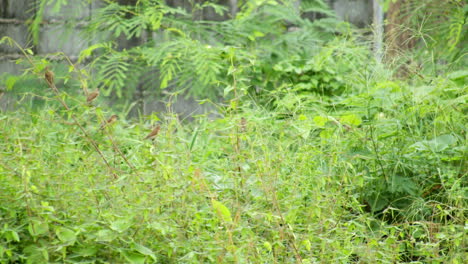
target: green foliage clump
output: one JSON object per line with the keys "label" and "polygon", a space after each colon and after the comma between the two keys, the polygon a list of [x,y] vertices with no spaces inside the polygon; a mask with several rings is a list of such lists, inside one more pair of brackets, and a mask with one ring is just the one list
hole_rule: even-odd
{"label": "green foliage clump", "polygon": [[[200,15],[213,9],[219,16],[227,17],[226,8],[207,0],[202,3],[190,2],[187,8],[175,8],[162,1],[145,0],[139,1],[134,5],[124,5],[112,2],[101,8],[88,26],[86,36],[94,39],[98,35],[103,41],[84,50],[80,56],[80,61],[95,55],[92,65],[98,71],[92,82],[107,94],[115,93],[118,97],[132,95],[138,85],[146,90],[155,91],[168,88],[186,91],[189,95],[199,98],[226,96],[232,89],[233,74],[244,77],[237,79],[237,89],[247,91],[263,82],[258,74],[270,75],[272,65],[293,55],[302,54],[306,59],[318,51],[322,44],[333,39],[334,33],[346,31],[346,26],[341,26],[327,6],[321,0],[305,1],[302,6],[296,8],[293,1],[246,1],[235,17],[220,21],[205,19]],[[308,11],[322,14],[324,18],[312,21],[303,17]],[[119,42],[127,43],[138,39],[138,44],[122,50],[119,46]]]}
{"label": "green foliage clump", "polygon": [[[278,110],[272,111],[245,101],[243,107],[227,111],[222,118],[197,117],[193,123],[183,124],[173,115],[151,116],[145,124],[122,120],[104,129],[99,129],[104,114],[101,109],[78,103],[71,110],[51,101],[39,112],[20,111],[2,114],[0,136],[0,214],[2,221],[0,233],[0,260],[4,262],[35,263],[63,262],[150,263],[303,262],[445,262],[462,263],[466,255],[466,197],[467,193],[466,152],[466,87],[455,80],[439,78],[427,84],[372,80],[367,91],[312,104],[303,98],[283,109],[280,104],[292,96],[278,96]],[[162,129],[153,140],[143,140],[153,122],[158,122]],[[65,102],[79,102],[68,97]],[[99,153],[91,142],[97,142]]]}
{"label": "green foliage clump", "polygon": [[[36,92],[25,91],[25,97],[41,98],[41,103],[0,114],[0,262],[11,263],[294,263],[391,263],[408,262],[431,263],[461,263],[466,259],[467,183],[466,111],[467,71],[456,67],[440,76],[423,74],[404,80],[391,78],[393,69],[374,61],[367,45],[356,40],[346,27],[342,30],[333,18],[311,22],[299,16],[287,2],[267,1],[248,1],[234,20],[214,22],[192,19],[211,2],[195,3],[190,10],[172,8],[159,1],[145,0],[134,6],[125,6],[110,2],[89,29],[131,38],[156,31],[161,32],[146,44],[120,51],[115,43],[101,42],[81,52],[80,62],[97,52],[98,56],[90,67],[99,73],[95,79],[71,63],[67,70],[24,54],[33,67],[27,71],[37,77],[55,71],[55,82],[43,84]],[[126,94],[126,84],[143,80],[151,84],[155,75],[160,87],[192,87],[191,92],[206,95],[205,89],[216,89],[215,95],[222,93],[230,100],[228,105],[216,105],[218,118],[207,115],[196,116],[192,123],[183,123],[175,114],[156,114],[136,120],[125,120],[126,113],[119,113],[117,122],[104,125],[110,113],[98,101],[89,103],[75,91],[101,85],[103,94]],[[21,82],[33,75],[26,75],[20,78],[7,78],[7,88],[18,90]],[[331,15],[321,6],[310,4],[303,9]],[[152,139],[143,140],[155,125],[160,127]],[[332,23],[334,31],[325,30]]]}

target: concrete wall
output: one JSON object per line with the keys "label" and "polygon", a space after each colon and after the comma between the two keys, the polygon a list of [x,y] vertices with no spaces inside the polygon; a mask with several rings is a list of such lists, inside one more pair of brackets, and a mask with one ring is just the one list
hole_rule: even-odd
{"label": "concrete wall", "polygon": [[333,8],[336,13],[338,17],[346,21],[350,22],[359,27],[364,27],[369,25],[372,23],[373,11],[373,5],[372,0],[328,0],[329,5]]}
{"label": "concrete wall", "polygon": [[[80,34],[83,25],[92,18],[95,9],[103,5],[101,0],[88,1],[84,0],[71,0],[67,6],[62,6],[60,12],[53,12],[53,6],[46,6],[44,13],[37,45],[33,45],[32,39],[25,22],[36,14],[39,7],[39,0],[0,0],[0,37],[7,36],[11,37],[23,47],[27,47],[39,54],[48,54],[56,52],[63,52],[72,59],[77,57],[82,49],[91,44],[84,40]],[[372,20],[372,0],[326,0],[331,7],[335,10],[339,17],[356,25],[362,27],[370,24]],[[0,45],[0,76],[5,73],[17,74],[21,72],[21,66],[17,65],[14,60],[21,57],[21,53],[17,48],[4,45]],[[187,101],[181,98],[174,106],[175,109],[188,109],[184,112],[191,112],[198,106],[192,101]],[[199,16],[214,20],[225,20],[228,16],[222,17],[209,10]],[[151,112],[153,108],[161,104],[149,99],[144,108],[145,113]],[[219,2],[227,6],[232,10],[237,5],[238,0],[220,0]],[[175,6],[187,6],[187,0],[167,0],[168,4]],[[139,44],[141,40],[136,39],[128,41],[119,42],[122,46]],[[118,0],[122,3],[131,4],[137,0]],[[69,22],[79,22],[78,25]],[[0,91],[3,89],[0,83]]]}
{"label": "concrete wall", "polygon": [[[43,19],[43,24],[40,31],[40,37],[38,45],[33,48],[38,54],[44,54],[62,51],[66,54],[72,57],[77,56],[80,50],[90,44],[81,38],[80,33],[81,31],[80,26],[72,28],[68,22],[73,21],[79,21],[83,24],[90,19],[95,9],[102,4],[99,0],[90,2],[82,0],[68,1],[68,5],[62,6],[59,13],[53,12],[53,6],[46,6]],[[32,47],[32,39],[24,22],[35,14],[39,7],[39,0],[0,0],[0,37],[9,36],[16,40],[22,47]],[[372,18],[372,0],[327,0],[329,4],[343,20],[349,21],[361,27],[371,24]],[[20,55],[19,50],[4,45],[0,45],[0,74],[4,72],[17,72],[18,68],[16,64],[11,62],[12,55]],[[218,20],[223,18],[211,11],[206,11],[202,16],[212,19]],[[168,3],[177,6],[185,6],[187,0],[168,0]],[[228,0],[222,0],[219,2],[231,7],[238,1]],[[135,0],[120,0],[121,2],[130,3],[135,2]]]}

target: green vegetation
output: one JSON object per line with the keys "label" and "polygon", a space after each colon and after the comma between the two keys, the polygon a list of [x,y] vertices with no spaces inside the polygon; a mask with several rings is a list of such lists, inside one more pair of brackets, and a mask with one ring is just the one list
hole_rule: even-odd
{"label": "green vegetation", "polygon": [[[385,65],[374,60],[365,37],[331,17],[311,22],[294,13],[279,12],[290,6],[272,1],[253,1],[245,5],[235,19],[219,22],[188,19],[184,10],[165,7],[153,8],[162,15],[149,14],[147,6],[158,1],[146,0],[135,6],[121,6],[115,3],[103,8],[103,13],[118,9],[122,17],[130,20],[149,19],[154,31],[162,30],[166,40],[156,47],[156,41],[119,52],[112,43],[99,43],[82,52],[81,60],[102,49],[90,66],[97,76],[70,63],[68,67],[53,65],[47,60],[24,53],[31,68],[21,77],[6,77],[6,88],[22,95],[21,108],[0,114],[0,263],[464,263],[468,257],[468,211],[467,112],[468,72],[465,67],[466,51],[462,36],[448,43],[452,52],[448,60],[426,62],[416,74],[396,79],[402,65]],[[223,97],[222,103],[202,100],[217,109],[217,117],[199,115],[187,123],[171,112],[127,120],[127,111],[118,112],[105,104],[102,95],[90,104],[79,91],[99,86],[104,94],[122,96],[133,93],[131,83],[143,78],[134,72],[160,71],[157,78],[161,89],[170,85],[187,89],[187,84],[194,88],[191,94],[207,98]],[[304,1],[303,9],[333,16],[321,1]],[[137,34],[137,27],[119,29],[95,28],[116,34]],[[415,61],[435,46],[424,43],[413,51]],[[101,124],[116,111],[119,120],[100,129]],[[158,123],[161,128],[155,138],[143,140]],[[284,21],[293,21],[297,29],[288,30]],[[95,25],[107,25],[100,20],[113,18],[98,16]],[[37,85],[32,91],[25,91],[25,86]],[[39,84],[31,84],[32,78],[41,79]],[[10,38],[4,38],[2,42],[15,44]],[[135,17],[126,16],[125,10],[130,10]],[[444,37],[438,36],[437,50]]]}

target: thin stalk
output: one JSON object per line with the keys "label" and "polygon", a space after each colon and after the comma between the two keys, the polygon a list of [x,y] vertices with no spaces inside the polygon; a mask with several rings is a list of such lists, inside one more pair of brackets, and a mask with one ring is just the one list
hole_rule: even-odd
{"label": "thin stalk", "polygon": [[[114,171],[114,169],[107,160],[97,144],[90,136],[84,128],[79,122],[76,116],[73,113],[71,116],[74,122],[79,128],[84,135],[86,139],[90,142],[93,147],[100,156],[112,174],[114,179],[118,178],[117,174]],[[71,109],[61,97],[60,99],[60,93],[54,82],[53,73],[47,69],[46,70],[45,75],[45,79],[47,84],[55,94],[57,99],[60,103],[67,111],[71,112]],[[21,46],[17,42],[10,38],[9,40],[24,54],[26,58],[33,67],[36,67],[36,64],[34,62]]]}

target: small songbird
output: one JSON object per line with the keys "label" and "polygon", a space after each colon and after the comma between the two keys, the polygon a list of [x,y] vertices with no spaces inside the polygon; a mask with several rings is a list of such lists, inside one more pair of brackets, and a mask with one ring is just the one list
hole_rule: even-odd
{"label": "small songbird", "polygon": [[45,78],[47,82],[49,85],[53,85],[54,83],[54,73],[47,68],[46,67],[45,74]]}
{"label": "small songbird", "polygon": [[153,128],[153,129],[144,139],[144,140],[153,138],[157,136],[161,128],[160,125],[157,125],[157,126]]}
{"label": "small songbird", "polygon": [[94,100],[99,96],[99,91],[97,90],[88,94],[86,100],[88,104],[92,102]]}
{"label": "small songbird", "polygon": [[113,114],[115,115],[113,115],[101,125],[100,129],[102,130],[103,129],[109,125],[110,125],[115,122],[118,118],[117,115]]}
{"label": "small songbird", "polygon": [[246,132],[247,128],[247,122],[246,118],[242,117],[240,123],[241,131],[242,133]]}

